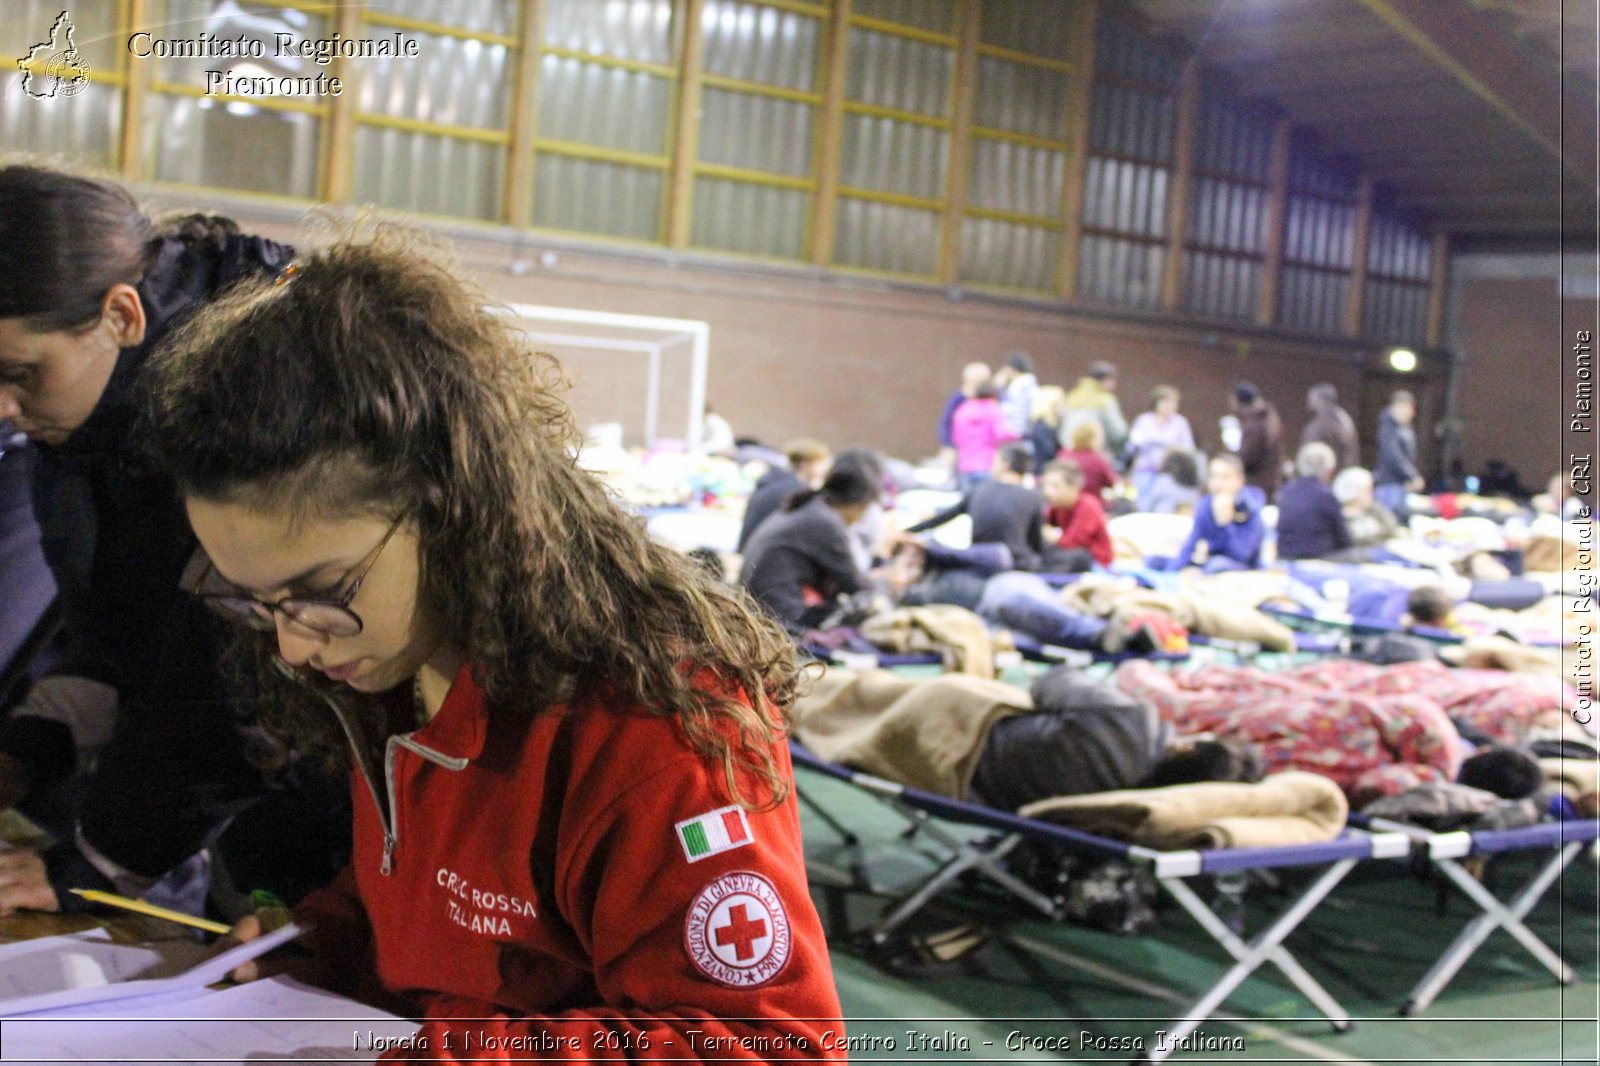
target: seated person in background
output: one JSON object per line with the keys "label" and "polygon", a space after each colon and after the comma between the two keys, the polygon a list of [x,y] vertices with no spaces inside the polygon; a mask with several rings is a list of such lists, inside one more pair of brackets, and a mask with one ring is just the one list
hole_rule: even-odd
{"label": "seated person in background", "polygon": [[858,568],[865,571],[873,568],[877,561],[888,556],[887,544],[896,534],[889,522],[886,511],[893,508],[896,489],[889,475],[885,458],[874,449],[858,446],[845,449],[835,455],[829,468],[829,475],[835,472],[851,472],[880,487],[880,495],[850,526],[850,544]]}
{"label": "seated person in background", "polygon": [[1084,491],[1100,497],[1117,483],[1117,476],[1104,451],[1104,431],[1098,421],[1088,420],[1079,422],[1071,431],[1067,448],[1058,455],[1059,459],[1070,460],[1078,465],[1085,478]]}
{"label": "seated person in background", "polygon": [[832,459],[831,452],[825,444],[811,438],[801,438],[789,442],[783,447],[789,466],[772,468],[758,480],[747,503],[736,550],[742,553],[755,529],[769,516],[779,510],[786,499],[793,494],[817,488],[826,476]]}
{"label": "seated person in background", "polygon": [[1339,501],[1353,545],[1358,548],[1377,546],[1402,533],[1402,528],[1388,508],[1376,500],[1373,475],[1363,467],[1347,467],[1334,478],[1331,488],[1335,498]]}
{"label": "seated person in background", "polygon": [[1201,495],[1199,468],[1194,452],[1183,449],[1171,449],[1164,455],[1157,473],[1146,487],[1138,502],[1138,511],[1161,514],[1193,514]]}
{"label": "seated person in background", "polygon": [[1056,531],[1054,544],[1045,549],[1040,570],[1062,573],[1086,572],[1096,564],[1104,566],[1111,564],[1113,554],[1103,507],[1098,496],[1083,491],[1085,478],[1081,469],[1069,460],[1057,460],[1047,465],[1042,473],[1041,488],[1047,507],[1044,521]]}
{"label": "seated person in background", "polygon": [[1208,495],[1202,499],[1196,511],[1192,530],[1171,567],[1179,570],[1195,562],[1195,551],[1202,545],[1207,549],[1202,565],[1207,573],[1233,569],[1252,569],[1258,566],[1265,529],[1261,514],[1266,502],[1260,489],[1245,484],[1243,465],[1238,456],[1230,453],[1215,456],[1209,464]]}
{"label": "seated person in background", "polygon": [[1352,539],[1339,503],[1328,486],[1337,464],[1333,449],[1318,440],[1302,446],[1296,458],[1297,477],[1284,484],[1278,494],[1277,548],[1279,559],[1293,560],[1326,557],[1351,547]]}
{"label": "seated person in background", "polygon": [[881,587],[878,581],[858,565],[851,545],[849,529],[880,496],[880,485],[853,468],[835,468],[819,488],[790,497],[780,512],[767,519],[753,535],[745,551],[740,580],[753,597],[784,624],[794,630],[814,628],[835,610],[837,596]]}
{"label": "seated person in background", "polygon": [[1022,482],[1033,466],[1031,450],[1025,443],[1013,442],[1002,447],[994,457],[989,479],[978,482],[953,506],[909,528],[907,533],[921,533],[938,527],[965,513],[972,517],[972,544],[1003,543],[1010,550],[1015,568],[1029,571],[1037,569],[1044,546],[1042,527],[1043,500],[1038,493],[1024,486]]}

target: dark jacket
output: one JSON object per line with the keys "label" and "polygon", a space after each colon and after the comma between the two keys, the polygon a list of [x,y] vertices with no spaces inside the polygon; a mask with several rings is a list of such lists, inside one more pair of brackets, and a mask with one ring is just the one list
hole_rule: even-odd
{"label": "dark jacket", "polygon": [[1284,484],[1278,496],[1277,553],[1280,559],[1319,558],[1350,547],[1352,542],[1341,507],[1330,489],[1318,478],[1301,476]]}
{"label": "dark jacket", "polygon": [[972,782],[972,791],[986,804],[1010,810],[1050,797],[1134,788],[1146,778],[1165,752],[1170,731],[1153,706],[1123,692],[1109,681],[1097,680],[1063,666],[1037,678],[1030,689],[1035,712],[1004,718],[995,724],[980,755]]}
{"label": "dark jacket", "polygon": [[759,479],[747,503],[736,548],[743,554],[752,535],[764,520],[780,510],[784,502],[794,493],[806,490],[807,485],[788,467],[778,467],[770,470]]}
{"label": "dark jacket", "polygon": [[[59,446],[40,448],[35,501],[51,567],[61,591],[65,618],[62,654],[56,673],[93,679],[115,688],[119,696],[119,729],[98,760],[80,813],[80,835],[105,857],[134,874],[156,878],[210,843],[228,821],[266,793],[266,783],[245,757],[244,715],[230,703],[218,670],[222,623],[179,588],[179,578],[197,546],[172,480],[154,464],[138,418],[143,371],[158,341],[208,300],[242,278],[283,268],[294,250],[260,238],[236,236],[217,244],[162,238],[139,290],[147,321],[145,341],[122,351],[101,399],[84,424]],[[16,715],[0,726],[0,749],[49,774],[69,771],[75,762],[74,739],[66,725],[40,718]],[[105,887],[107,882],[70,843],[53,849],[45,858],[64,907],[78,899],[60,892],[65,887]]]}
{"label": "dark jacket", "polygon": [[1275,493],[1280,482],[1284,458],[1283,430],[1281,420],[1275,408],[1264,400],[1258,400],[1249,406],[1239,409],[1237,413],[1241,426],[1241,442],[1238,454],[1243,465],[1247,483],[1261,489],[1269,498]]}
{"label": "dark jacket", "polygon": [[1042,472],[1044,466],[1054,460],[1061,449],[1058,428],[1041,419],[1034,420],[1025,436],[1026,440],[1033,448],[1034,473]]}
{"label": "dark jacket", "polygon": [[800,628],[813,622],[808,610],[807,589],[820,601],[831,601],[839,595],[871,587],[871,579],[857,569],[851,547],[849,530],[840,516],[819,495],[793,511],[778,512],[763,522],[746,547],[740,579],[751,595],[781,621]]}
{"label": "dark jacket", "polygon": [[980,482],[951,507],[908,529],[913,534],[938,527],[964,513],[972,517],[972,544],[1003,543],[1010,549],[1016,570],[1036,570],[1044,548],[1043,531],[1043,499],[1038,493],[1019,485],[992,480]]}
{"label": "dark jacket", "polygon": [[1407,484],[1420,476],[1417,466],[1417,442],[1414,427],[1409,423],[1401,424],[1388,409],[1379,418],[1377,441],[1377,459],[1373,473],[1375,484]]}
{"label": "dark jacket", "polygon": [[1360,449],[1356,428],[1349,414],[1336,403],[1329,403],[1317,409],[1302,434],[1301,446],[1314,442],[1324,443],[1332,449],[1339,469],[1360,464]]}

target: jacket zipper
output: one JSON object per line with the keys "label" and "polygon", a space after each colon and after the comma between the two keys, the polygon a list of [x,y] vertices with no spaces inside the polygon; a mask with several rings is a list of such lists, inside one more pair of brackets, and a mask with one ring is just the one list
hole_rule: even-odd
{"label": "jacket zipper", "polygon": [[332,710],[356,756],[358,767],[372,797],[382,826],[384,839],[380,870],[382,876],[391,876],[393,869],[393,858],[398,842],[398,816],[394,772],[394,758],[397,747],[403,747],[451,771],[463,770],[469,763],[468,758],[447,756],[416,741],[412,733],[391,736],[386,742],[384,761],[385,790],[380,794],[356,736],[343,710],[335,700],[325,699]]}
{"label": "jacket zipper", "polygon": [[468,758],[447,756],[416,741],[413,732],[391,736],[386,743],[384,772],[386,790],[389,806],[389,819],[386,823],[385,841],[380,870],[383,876],[391,875],[393,866],[392,858],[398,842],[398,813],[394,771],[394,760],[397,749],[403,747],[426,759],[452,771],[460,771],[468,765]]}

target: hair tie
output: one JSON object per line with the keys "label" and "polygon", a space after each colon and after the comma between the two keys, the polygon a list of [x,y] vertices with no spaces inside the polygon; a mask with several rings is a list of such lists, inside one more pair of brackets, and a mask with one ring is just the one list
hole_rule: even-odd
{"label": "hair tie", "polygon": [[298,260],[294,260],[285,266],[277,275],[274,283],[275,287],[286,285],[294,276],[298,274],[300,268]]}

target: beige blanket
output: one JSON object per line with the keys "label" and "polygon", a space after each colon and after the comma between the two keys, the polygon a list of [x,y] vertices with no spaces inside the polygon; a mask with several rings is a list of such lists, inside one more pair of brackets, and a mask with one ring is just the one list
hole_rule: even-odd
{"label": "beige blanket", "polygon": [[1292,651],[1294,647],[1293,633],[1288,627],[1248,605],[1208,596],[1163,593],[1140,588],[1131,588],[1113,579],[1086,577],[1066,587],[1062,593],[1063,602],[1073,609],[1124,624],[1133,615],[1150,611],[1160,612],[1194,632],[1217,638],[1259,644],[1262,648],[1275,651]]}
{"label": "beige blanket", "polygon": [[961,607],[952,605],[927,605],[913,608],[902,608],[868,618],[859,628],[862,636],[880,648],[899,653],[936,651],[944,658],[946,669],[983,678],[995,677],[993,644],[987,627],[977,615]]}
{"label": "beige blanket", "polygon": [[1349,811],[1344,794],[1331,780],[1311,773],[1289,770],[1253,784],[1209,783],[1054,798],[1027,805],[1018,812],[1023,816],[1061,823],[1085,831],[1159,849],[1254,847],[1320,843],[1339,835]]}
{"label": "beige blanket", "polygon": [[965,798],[979,757],[993,724],[1004,717],[1033,709],[1028,693],[1000,682],[953,673],[933,678],[908,678],[882,669],[858,673],[831,668],[795,704],[796,734],[802,743],[823,759],[862,770],[895,782],[955,798]]}

